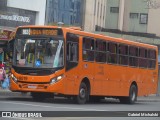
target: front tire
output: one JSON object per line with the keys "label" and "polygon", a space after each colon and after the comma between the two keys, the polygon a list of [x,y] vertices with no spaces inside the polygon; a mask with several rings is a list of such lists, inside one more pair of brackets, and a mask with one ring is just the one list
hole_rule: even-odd
{"label": "front tire", "polygon": [[78,95],[74,97],[75,102],[79,104],[85,104],[87,100],[89,92],[89,91],[86,84],[83,82],[80,84],[79,93]]}

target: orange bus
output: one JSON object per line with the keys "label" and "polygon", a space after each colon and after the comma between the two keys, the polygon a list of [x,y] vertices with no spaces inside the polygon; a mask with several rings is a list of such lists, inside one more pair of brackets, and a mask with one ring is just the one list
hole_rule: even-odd
{"label": "orange bus", "polygon": [[90,100],[95,101],[109,97],[114,97],[119,99],[121,103],[132,104],[136,102],[138,96],[142,96],[156,93],[158,84],[158,61],[157,59],[158,51],[156,46],[135,42],[119,38],[115,38],[107,36],[85,32],[75,28],[52,26],[21,26],[23,27],[18,27],[15,35],[13,57],[13,62],[11,72],[11,79],[10,90],[14,92],[30,92],[33,98],[37,100],[42,100],[45,98],[58,95],[63,95],[67,97],[72,98],[79,104],[83,104]]}

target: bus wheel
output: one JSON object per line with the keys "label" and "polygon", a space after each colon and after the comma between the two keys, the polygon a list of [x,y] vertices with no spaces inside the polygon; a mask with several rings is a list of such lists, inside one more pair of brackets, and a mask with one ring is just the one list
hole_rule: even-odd
{"label": "bus wheel", "polygon": [[132,85],[131,85],[129,93],[128,102],[130,104],[134,104],[137,100],[137,88],[134,84]]}
{"label": "bus wheel", "polygon": [[88,89],[85,83],[83,82],[82,82],[79,89],[79,94],[78,95],[74,97],[75,102],[79,104],[85,104],[87,100],[88,94]]}
{"label": "bus wheel", "polygon": [[129,95],[128,97],[119,97],[119,99],[121,103],[130,104],[134,104],[136,102],[137,98],[137,88],[133,83],[130,88]]}

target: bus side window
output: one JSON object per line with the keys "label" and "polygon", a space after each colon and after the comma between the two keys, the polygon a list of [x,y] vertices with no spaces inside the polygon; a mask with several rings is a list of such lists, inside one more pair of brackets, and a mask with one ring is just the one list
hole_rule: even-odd
{"label": "bus side window", "polygon": [[128,46],[124,44],[119,44],[119,50],[118,48],[119,52],[119,64],[124,65],[128,65]]}
{"label": "bus side window", "polygon": [[148,68],[151,69],[155,69],[156,65],[156,51],[154,50],[150,50],[149,48],[148,53]]}
{"label": "bus side window", "polygon": [[96,62],[100,62],[105,63],[106,61],[106,57],[107,59],[106,54],[106,42],[102,40],[98,39],[96,41],[96,45],[95,58]]}
{"label": "bus side window", "polygon": [[139,48],[139,67],[146,68],[147,68],[148,61],[147,56],[147,49],[141,48]]}
{"label": "bus side window", "polygon": [[129,65],[134,67],[138,67],[138,47],[132,46],[130,46],[129,49]]}
{"label": "bus side window", "polygon": [[94,61],[94,50],[95,48],[94,43],[94,39],[92,38],[84,37],[83,40],[83,60],[88,61]]}
{"label": "bus side window", "polygon": [[108,64],[109,63],[117,64],[117,44],[112,42],[109,42],[108,45],[108,51],[109,51],[107,55],[108,60]]}

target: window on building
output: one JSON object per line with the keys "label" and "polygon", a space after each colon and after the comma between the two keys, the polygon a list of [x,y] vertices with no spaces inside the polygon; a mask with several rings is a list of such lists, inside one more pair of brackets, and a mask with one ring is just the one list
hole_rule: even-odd
{"label": "window on building", "polygon": [[97,12],[97,16],[99,16],[99,1],[98,3]]}
{"label": "window on building", "polygon": [[147,24],[148,22],[148,14],[145,14],[141,13],[140,16],[140,24]]}
{"label": "window on building", "polygon": [[64,24],[64,14],[62,14],[62,21]]}
{"label": "window on building", "polygon": [[119,13],[119,7],[110,7],[110,12],[113,13]]}
{"label": "window on building", "polygon": [[73,16],[71,14],[70,19],[70,24],[73,24]]}
{"label": "window on building", "polygon": [[104,5],[104,9],[103,12],[104,10],[103,15],[103,20],[105,20],[105,7]]}
{"label": "window on building", "polygon": [[70,7],[73,11],[74,9],[74,0],[70,0]]}
{"label": "window on building", "polygon": [[96,4],[97,0],[95,0],[94,7],[94,15],[96,15]]}
{"label": "window on building", "polygon": [[137,19],[139,16],[139,14],[137,13],[130,13],[130,18],[133,19]]}
{"label": "window on building", "polygon": [[101,3],[101,8],[100,15],[100,19],[102,15],[102,11],[103,7]]}

